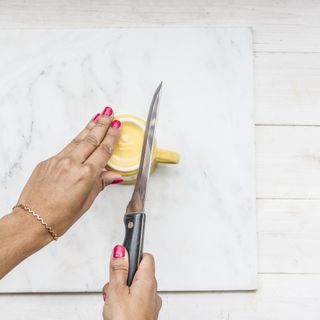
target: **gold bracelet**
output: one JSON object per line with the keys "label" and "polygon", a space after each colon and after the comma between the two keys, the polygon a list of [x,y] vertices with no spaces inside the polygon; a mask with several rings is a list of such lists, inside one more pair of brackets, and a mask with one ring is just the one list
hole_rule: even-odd
{"label": "gold bracelet", "polygon": [[27,212],[33,215],[46,229],[55,241],[59,240],[58,239],[58,237],[56,234],[48,224],[44,222],[44,221],[36,212],[32,210],[24,204],[18,203],[11,209],[17,208],[19,208],[18,207],[23,209]]}

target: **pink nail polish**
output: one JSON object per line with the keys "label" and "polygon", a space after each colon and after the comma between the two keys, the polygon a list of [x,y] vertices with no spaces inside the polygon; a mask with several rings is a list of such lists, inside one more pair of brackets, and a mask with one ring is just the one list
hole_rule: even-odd
{"label": "pink nail polish", "polygon": [[108,105],[107,107],[105,107],[102,113],[102,115],[106,117],[110,117],[113,113],[112,107],[111,109]]}
{"label": "pink nail polish", "polygon": [[112,128],[116,128],[117,129],[121,127],[121,122],[118,120],[114,120],[111,125]]}
{"label": "pink nail polish", "polygon": [[118,184],[123,182],[124,180],[120,178],[121,179],[117,179],[113,180],[111,184]]}
{"label": "pink nail polish", "polygon": [[92,121],[97,122],[100,116],[100,113],[97,113],[92,119]]}
{"label": "pink nail polish", "polygon": [[113,258],[123,258],[125,255],[125,247],[121,245],[117,245],[114,247],[113,254]]}
{"label": "pink nail polish", "polygon": [[103,299],[105,302],[106,298],[106,293],[104,292],[102,292]]}

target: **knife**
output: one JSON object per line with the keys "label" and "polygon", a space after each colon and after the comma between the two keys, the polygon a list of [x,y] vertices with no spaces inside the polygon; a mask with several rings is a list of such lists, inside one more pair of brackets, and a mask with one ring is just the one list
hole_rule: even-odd
{"label": "knife", "polygon": [[149,110],[148,118],[146,124],[138,174],[133,193],[131,199],[128,204],[124,218],[125,232],[124,247],[128,250],[129,264],[129,268],[127,284],[130,287],[142,257],[145,223],[146,218],[145,207],[145,203],[147,187],[152,159],[152,152],[154,141],[154,137],[157,117],[160,95],[162,87],[162,81],[157,88],[153,96]]}

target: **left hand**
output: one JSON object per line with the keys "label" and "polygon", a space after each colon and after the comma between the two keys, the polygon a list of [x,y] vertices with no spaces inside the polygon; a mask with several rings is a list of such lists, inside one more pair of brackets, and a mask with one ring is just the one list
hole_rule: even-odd
{"label": "left hand", "polygon": [[[90,121],[86,127],[60,152],[56,155],[46,160],[41,162],[37,165],[23,190],[19,198],[18,202],[26,205],[38,213],[41,218],[60,236],[66,232],[74,222],[78,220],[89,208],[98,194],[106,185],[123,181],[120,175],[113,172],[109,172],[104,169],[112,154],[121,132],[121,123],[117,120],[113,120],[113,110],[107,106],[104,110],[101,115]],[[13,210],[14,215],[21,213],[25,215],[22,209],[17,208]],[[39,223],[39,227],[48,235],[47,231]],[[37,221],[31,221],[35,224]]]}

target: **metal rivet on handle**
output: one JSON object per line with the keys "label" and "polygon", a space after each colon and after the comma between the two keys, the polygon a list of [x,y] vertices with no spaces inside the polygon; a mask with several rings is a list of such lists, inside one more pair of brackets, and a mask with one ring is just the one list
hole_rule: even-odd
{"label": "metal rivet on handle", "polygon": [[128,224],[128,228],[131,229],[133,228],[134,224],[131,220]]}

